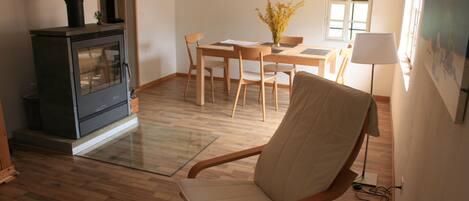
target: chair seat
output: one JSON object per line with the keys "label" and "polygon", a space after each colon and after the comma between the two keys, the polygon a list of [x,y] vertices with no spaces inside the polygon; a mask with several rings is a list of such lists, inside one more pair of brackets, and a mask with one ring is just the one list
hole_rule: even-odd
{"label": "chair seat", "polygon": [[290,72],[294,70],[295,68],[291,65],[271,64],[269,64],[264,66],[264,71],[267,72]]}
{"label": "chair seat", "polygon": [[209,69],[218,68],[224,68],[225,64],[224,61],[213,61],[207,60],[209,61],[205,61],[204,66],[204,67]]}
{"label": "chair seat", "polygon": [[[243,79],[251,81],[259,81],[261,80],[260,73],[256,72],[246,71],[244,71],[244,75]],[[264,77],[264,80],[269,80],[276,77],[276,75],[271,73],[266,73]]]}
{"label": "chair seat", "polygon": [[187,179],[179,181],[179,187],[183,196],[184,196],[187,201],[271,201],[257,185],[252,181],[223,180],[206,180]]}

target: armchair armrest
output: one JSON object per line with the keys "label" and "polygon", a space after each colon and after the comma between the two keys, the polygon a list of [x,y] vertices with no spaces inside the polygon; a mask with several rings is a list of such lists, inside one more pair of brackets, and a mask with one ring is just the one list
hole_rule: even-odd
{"label": "armchair armrest", "polygon": [[257,155],[261,154],[263,149],[266,145],[261,145],[263,146],[260,146],[244,150],[217,157],[199,162],[192,167],[189,172],[188,177],[189,178],[195,178],[199,172],[205,169],[222,164],[238,160],[256,155]]}
{"label": "armchair armrest", "polygon": [[358,175],[354,172],[350,170],[346,169],[348,170],[342,170],[334,181],[329,188],[325,191],[319,193],[310,197],[305,198],[300,200],[301,201],[331,201],[336,199],[343,195],[348,189],[351,185]]}

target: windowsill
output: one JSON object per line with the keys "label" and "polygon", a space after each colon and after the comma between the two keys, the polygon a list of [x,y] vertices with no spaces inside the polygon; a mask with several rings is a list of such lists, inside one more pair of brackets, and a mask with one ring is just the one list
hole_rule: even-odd
{"label": "windowsill", "polygon": [[323,39],[326,41],[334,42],[349,43],[353,42],[353,40],[347,40],[336,38],[334,38],[328,37],[327,36]]}
{"label": "windowsill", "polygon": [[336,45],[337,46],[332,46],[330,47],[342,48],[345,44],[345,46],[350,44],[354,45],[353,44],[354,41],[350,41],[335,39],[328,39],[326,38],[322,41],[326,44]]}
{"label": "windowsill", "polygon": [[406,93],[408,91],[410,82],[410,76],[412,69],[412,65],[408,57],[403,55],[400,55],[399,58],[400,62],[400,66],[403,78],[404,85]]}

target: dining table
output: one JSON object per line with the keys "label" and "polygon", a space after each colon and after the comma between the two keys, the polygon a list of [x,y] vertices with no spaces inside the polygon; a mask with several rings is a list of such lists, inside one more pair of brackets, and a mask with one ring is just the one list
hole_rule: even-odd
{"label": "dining table", "polygon": [[295,46],[280,44],[280,46],[276,46],[271,43],[265,42],[267,43],[246,42],[227,40],[205,45],[199,45],[197,48],[197,59],[196,82],[196,104],[202,106],[205,104],[205,75],[204,68],[205,56],[223,58],[225,63],[224,78],[225,82],[224,84],[227,91],[229,94],[231,88],[230,81],[231,83],[230,66],[230,59],[238,59],[238,56],[234,50],[234,45],[245,44],[267,46],[272,47],[272,53],[264,56],[264,61],[269,62],[285,64],[299,65],[318,68],[318,75],[324,78],[326,67],[329,63],[329,71],[334,74],[336,69],[337,50],[333,48],[324,47],[313,45],[300,44]]}

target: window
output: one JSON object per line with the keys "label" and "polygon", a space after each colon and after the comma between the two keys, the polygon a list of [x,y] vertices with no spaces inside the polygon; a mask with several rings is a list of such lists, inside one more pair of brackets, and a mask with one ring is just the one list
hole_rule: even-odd
{"label": "window", "polygon": [[417,44],[419,26],[421,13],[422,13],[422,0],[406,0],[403,21],[401,37],[399,49],[399,53],[401,57],[403,57],[409,61],[410,67],[414,63],[415,51]]}
{"label": "window", "polygon": [[326,39],[349,41],[354,39],[357,33],[365,32],[369,31],[370,23],[369,25],[371,14],[371,0],[329,0],[328,7]]}

